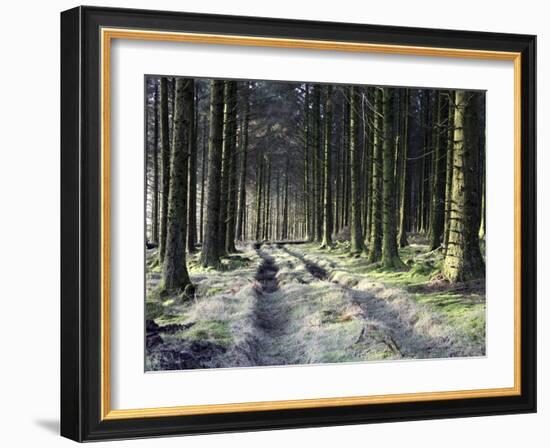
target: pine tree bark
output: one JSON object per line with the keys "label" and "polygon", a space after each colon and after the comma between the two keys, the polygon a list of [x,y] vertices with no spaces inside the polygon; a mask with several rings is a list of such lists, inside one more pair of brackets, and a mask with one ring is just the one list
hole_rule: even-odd
{"label": "pine tree bark", "polygon": [[359,163],[357,139],[357,122],[358,120],[356,96],[357,92],[354,86],[350,86],[348,95],[350,103],[349,124],[349,146],[351,178],[351,207],[350,236],[350,255],[359,255],[363,250],[363,236],[361,221],[361,198],[359,180]]}
{"label": "pine tree bark", "polygon": [[241,136],[241,162],[239,184],[239,189],[238,208],[236,228],[236,239],[241,241],[245,240],[244,232],[245,228],[244,221],[245,221],[246,199],[246,188],[248,149],[248,140],[249,118],[250,109],[249,98],[249,86],[247,82],[245,85],[245,93],[243,98],[244,104],[244,113]]}
{"label": "pine tree bark", "polygon": [[483,176],[483,180],[481,198],[481,218],[479,232],[479,236],[480,240],[484,239],[486,230],[485,225],[486,206],[485,203],[486,198],[485,197],[485,176]]}
{"label": "pine tree bark", "polygon": [[262,226],[261,219],[262,221],[262,208],[263,200],[262,202],[263,188],[263,179],[264,175],[263,173],[264,169],[263,158],[261,154],[261,150],[258,150],[257,154],[256,187],[256,199],[255,201],[256,205],[255,209],[256,213],[255,228],[255,239],[258,243],[262,236],[261,232]]}
{"label": "pine tree bark", "polygon": [[205,188],[207,173],[207,156],[208,148],[207,144],[206,125],[206,119],[203,123],[202,140],[202,149],[201,184],[201,189],[200,212],[200,224],[199,226],[200,230],[200,234],[199,236],[201,244],[204,242],[204,207],[206,195]]}
{"label": "pine tree bark", "polygon": [[382,93],[382,89],[376,87],[375,96],[375,106],[373,138],[372,197],[372,206],[371,229],[368,257],[368,263],[373,263],[381,260],[382,244],[382,154],[383,134],[382,106],[383,100]]}
{"label": "pine tree bark", "polygon": [[309,138],[310,140],[309,113],[309,86],[307,83],[305,86],[304,111],[304,171],[303,184],[304,206],[304,210],[305,218],[304,222],[305,228],[305,236],[307,240],[311,240],[312,233],[311,218],[311,208],[310,179],[310,145]]}
{"label": "pine tree bark", "polygon": [[185,291],[188,295],[192,295],[192,287],[186,265],[185,237],[187,232],[188,194],[187,190],[188,182],[188,164],[190,141],[190,122],[192,121],[193,83],[192,79],[177,78],[175,91],[174,124],[170,170],[170,189],[167,222],[166,250],[164,258],[162,283],[163,289]]}
{"label": "pine tree bark", "polygon": [[151,242],[154,244],[158,244],[159,240],[159,162],[159,115],[158,106],[159,98],[158,86],[155,84],[155,88],[153,100],[154,105],[153,110],[154,117],[153,150],[153,166],[152,217],[152,223]]}
{"label": "pine tree bark", "polygon": [[271,161],[268,155],[267,158],[265,168],[264,204],[263,231],[263,239],[268,241],[270,237],[269,228],[271,221],[270,217],[271,213]]}
{"label": "pine tree bark", "polygon": [[332,209],[332,184],[331,177],[332,131],[332,113],[333,109],[332,90],[332,85],[326,86],[325,109],[324,136],[323,180],[324,188],[324,202],[323,225],[323,235],[321,247],[329,248],[332,244],[332,226],[333,222]]}
{"label": "pine tree bark", "polygon": [[161,208],[160,237],[159,246],[159,260],[162,264],[164,257],[166,244],[168,205],[170,181],[170,155],[171,151],[169,138],[170,128],[169,121],[168,98],[169,93],[168,91],[167,78],[163,77],[160,80],[160,109],[159,113],[160,127],[160,137],[161,167],[162,179]]}
{"label": "pine tree bark", "polygon": [[[342,226],[344,228],[348,227],[350,223],[349,215],[351,198],[350,197],[351,184],[350,155],[349,151],[344,151],[342,181],[343,197],[341,214]],[[346,125],[343,130],[343,136],[342,136],[344,148],[347,148],[349,144],[349,130]],[[350,105],[346,102],[343,110],[344,118],[344,123],[349,125]]]}
{"label": "pine tree bark", "polygon": [[288,212],[289,202],[288,198],[289,192],[289,169],[290,159],[287,152],[285,175],[284,195],[283,202],[283,211],[282,234],[282,239],[284,240],[288,239]]}
{"label": "pine tree bark", "polygon": [[397,240],[397,235],[395,221],[396,215],[394,163],[395,163],[395,139],[393,128],[394,90],[390,88],[383,88],[383,152],[382,150],[383,165],[382,175],[383,181],[383,192],[382,231],[383,235],[382,240],[382,248],[381,261],[384,268],[394,269],[403,267],[404,265],[398,255]]}
{"label": "pine tree bark", "polygon": [[193,99],[190,106],[191,110],[189,124],[189,153],[189,178],[188,182],[189,202],[187,240],[187,249],[190,254],[196,251],[197,235],[197,162],[196,121],[195,92],[195,84],[193,79],[189,80],[192,84],[190,88],[192,89]]}
{"label": "pine tree bark", "polygon": [[406,247],[408,243],[406,231],[406,216],[407,204],[409,200],[409,196],[406,188],[409,175],[408,164],[408,139],[409,117],[409,110],[410,96],[409,89],[406,89],[404,97],[403,128],[401,142],[402,151],[401,152],[401,169],[399,179],[399,187],[401,191],[400,195],[399,216],[399,220],[398,243],[399,247]]}
{"label": "pine tree bark", "polygon": [[236,253],[235,240],[236,221],[237,209],[237,164],[236,149],[237,127],[237,92],[236,83],[232,82],[229,114],[228,131],[228,136],[229,142],[228,146],[229,152],[229,165],[228,180],[227,203],[225,223],[225,253]]}
{"label": "pine tree bark", "polygon": [[447,141],[446,152],[447,150],[446,167],[445,194],[445,210],[444,233],[444,251],[446,252],[448,247],[450,228],[450,221],[452,205],[452,184],[453,174],[454,152],[454,136],[455,128],[454,130],[455,102],[455,95],[454,91],[449,91],[449,104],[448,113],[449,117],[447,131]]}
{"label": "pine tree bark", "polygon": [[231,111],[233,107],[233,81],[224,81],[224,102],[223,125],[222,160],[221,178],[220,205],[218,235],[219,245],[222,256],[225,252],[226,235],[227,225],[228,196],[230,177],[231,145]]}
{"label": "pine tree bark", "polygon": [[485,272],[485,264],[480,252],[478,231],[480,223],[479,208],[480,199],[479,176],[479,126],[481,93],[475,92],[456,91],[455,105],[454,138],[452,204],[450,220],[449,240],[443,266],[443,274],[451,282],[458,282],[481,278]]}
{"label": "pine tree bark", "polygon": [[445,196],[445,185],[446,149],[445,145],[446,141],[446,130],[442,128],[442,124],[447,118],[444,108],[444,93],[439,92],[437,102],[437,121],[435,135],[433,163],[433,179],[432,202],[432,209],[430,227],[430,250],[434,250],[441,247],[444,228]]}
{"label": "pine tree bark", "polygon": [[222,249],[219,244],[219,226],[221,190],[221,173],[223,142],[223,131],[224,85],[223,81],[213,80],[211,84],[210,124],[208,156],[208,186],[207,191],[204,241],[201,254],[201,266],[219,267]]}
{"label": "pine tree bark", "polygon": [[366,87],[361,93],[361,121],[361,131],[363,138],[363,164],[361,173],[362,181],[362,187],[363,203],[362,216],[363,246],[365,251],[369,233],[368,232],[370,224],[370,198],[371,194],[370,189],[371,184],[372,168],[371,158],[372,156],[372,147],[371,132],[367,131],[367,114],[365,104],[369,91]]}
{"label": "pine tree bark", "polygon": [[315,126],[314,130],[315,134],[314,138],[315,170],[315,216],[315,240],[321,242],[323,234],[323,157],[321,130],[321,110],[320,106],[321,96],[321,88],[319,85],[315,85],[313,89],[313,111]]}

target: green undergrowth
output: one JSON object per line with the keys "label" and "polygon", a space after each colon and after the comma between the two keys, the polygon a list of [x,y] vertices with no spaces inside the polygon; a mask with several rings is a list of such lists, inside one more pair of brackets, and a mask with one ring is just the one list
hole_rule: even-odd
{"label": "green undergrowth", "polygon": [[164,342],[177,342],[178,340],[197,341],[207,341],[227,348],[231,346],[233,340],[228,322],[213,320],[203,320],[195,323],[189,328],[180,330],[172,334],[164,335]]}
{"label": "green undergrowth", "polygon": [[477,293],[461,294],[450,292],[436,292],[432,293],[417,293],[412,296],[417,302],[441,313],[446,319],[449,325],[463,330],[465,334],[475,342],[483,343],[485,336],[485,312],[486,308],[484,295]]}

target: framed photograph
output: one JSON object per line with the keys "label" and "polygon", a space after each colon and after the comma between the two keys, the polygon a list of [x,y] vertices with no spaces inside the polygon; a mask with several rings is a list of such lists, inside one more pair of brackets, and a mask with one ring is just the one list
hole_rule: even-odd
{"label": "framed photograph", "polygon": [[535,36],[88,7],[79,7],[61,13],[61,274],[61,434],[78,441],[536,412],[536,121]]}

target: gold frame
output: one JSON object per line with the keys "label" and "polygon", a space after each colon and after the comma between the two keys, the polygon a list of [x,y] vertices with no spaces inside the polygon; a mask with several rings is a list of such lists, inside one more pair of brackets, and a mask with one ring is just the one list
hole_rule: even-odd
{"label": "gold frame", "polygon": [[[148,31],[132,29],[101,28],[101,35],[101,252],[101,407],[101,420],[193,415],[236,412],[297,409],[373,404],[511,396],[521,394],[521,241],[521,53],[411,46],[345,42],[206,34]],[[346,397],[201,405],[116,410],[110,408],[110,225],[110,52],[112,39],[205,43],[220,45],[230,45],[378,53],[421,56],[450,57],[514,61],[514,256],[514,387],[468,390]]]}

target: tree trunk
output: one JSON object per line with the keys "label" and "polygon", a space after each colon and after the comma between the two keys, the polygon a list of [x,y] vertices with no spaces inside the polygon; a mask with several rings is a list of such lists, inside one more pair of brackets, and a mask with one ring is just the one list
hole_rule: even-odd
{"label": "tree trunk", "polygon": [[304,197],[305,231],[305,236],[307,240],[310,240],[312,235],[311,220],[311,213],[310,174],[310,155],[309,132],[310,132],[309,125],[309,86],[307,83],[305,86],[304,111],[304,167],[303,190]]}
{"label": "tree trunk", "polygon": [[158,104],[159,100],[158,96],[158,86],[155,86],[154,97],[154,105],[153,110],[154,118],[153,151],[153,170],[152,215],[152,223],[151,242],[154,244],[158,244],[159,240],[159,162],[159,112]]}
{"label": "tree trunk", "polygon": [[231,113],[233,106],[233,81],[224,81],[224,102],[223,125],[222,161],[221,178],[220,205],[218,235],[219,245],[222,256],[225,252],[227,221],[228,197],[230,177],[231,145]]}
{"label": "tree trunk", "polygon": [[170,188],[167,223],[166,249],[164,259],[162,284],[165,289],[185,291],[189,294],[192,287],[186,267],[185,241],[187,222],[188,178],[188,164],[190,141],[190,123],[192,122],[194,81],[190,79],[178,78],[176,82],[175,93],[174,124],[170,170]]}
{"label": "tree trunk", "polygon": [[332,92],[332,86],[328,85],[326,88],[325,111],[324,134],[324,160],[323,169],[324,197],[323,236],[321,247],[329,248],[332,244],[332,222],[333,224],[332,207],[331,157],[332,141],[332,111],[333,107]]}
{"label": "tree trunk", "polygon": [[315,233],[315,241],[322,241],[323,227],[323,159],[321,132],[321,112],[320,108],[321,94],[321,88],[319,85],[315,85],[313,90],[314,100],[314,111],[313,111],[315,126],[314,148],[315,160],[315,214],[316,212],[315,221],[316,228]]}
{"label": "tree trunk", "polygon": [[406,189],[409,174],[408,171],[408,146],[409,108],[410,98],[409,89],[406,89],[404,101],[403,124],[401,143],[401,167],[399,179],[400,196],[399,215],[399,220],[398,243],[399,247],[406,247],[408,243],[406,231],[406,217],[407,203],[409,199],[409,195]]}
{"label": "tree trunk", "polygon": [[382,245],[382,149],[383,140],[382,101],[383,103],[382,91],[380,88],[376,88],[375,95],[375,106],[373,152],[372,185],[372,206],[371,229],[368,258],[368,263],[373,263],[379,261],[381,257]]}
{"label": "tree trunk", "polygon": [[349,146],[351,178],[351,192],[350,198],[351,202],[350,241],[350,255],[358,255],[364,250],[363,243],[361,219],[361,198],[359,182],[359,163],[357,139],[357,116],[356,91],[353,85],[349,90],[350,111],[349,116]]}
{"label": "tree trunk", "polygon": [[284,240],[288,239],[288,209],[289,203],[288,199],[289,189],[289,167],[290,159],[287,152],[285,178],[284,192],[283,205],[283,212],[282,235],[282,239]]}
{"label": "tree trunk", "polygon": [[236,83],[232,81],[231,96],[229,106],[228,138],[230,143],[226,146],[229,150],[228,156],[229,160],[227,203],[225,223],[225,253],[236,253],[235,242],[235,234],[237,207],[237,167],[236,148],[237,126],[237,94]]}
{"label": "tree trunk", "polygon": [[211,91],[209,145],[208,154],[208,184],[206,206],[205,233],[201,256],[201,266],[219,267],[220,261],[221,249],[219,245],[219,230],[220,200],[221,184],[220,185],[223,143],[223,110],[224,104],[223,95],[224,85],[223,81],[213,80],[211,83]]}
{"label": "tree trunk", "polygon": [[204,207],[206,195],[205,188],[206,179],[207,175],[207,148],[206,123],[205,119],[203,123],[202,140],[202,149],[201,184],[201,189],[200,212],[200,236],[199,234],[201,245],[204,241]]}
{"label": "tree trunk", "polygon": [[397,240],[397,235],[395,221],[396,215],[395,204],[395,179],[394,175],[395,149],[393,126],[394,90],[390,88],[384,88],[383,91],[383,152],[382,156],[383,160],[383,168],[382,172],[383,182],[383,191],[382,232],[383,234],[381,259],[383,267],[393,269],[398,268],[402,268],[404,265],[398,255]]}
{"label": "tree trunk", "polygon": [[167,83],[167,78],[163,77],[160,80],[160,111],[159,115],[160,123],[160,143],[161,159],[162,181],[161,206],[160,240],[159,243],[159,262],[163,262],[165,252],[167,228],[168,205],[170,181],[170,145],[169,136],[170,130],[169,121],[168,98],[169,93]]}
{"label": "tree trunk", "polygon": [[246,200],[246,177],[247,169],[248,145],[249,111],[250,113],[249,95],[248,91],[249,87],[248,83],[245,85],[244,106],[245,108],[241,136],[241,164],[239,184],[239,191],[238,208],[236,228],[236,239],[241,241],[245,240],[244,232],[245,230],[244,222],[245,218]]}
{"label": "tree trunk", "polygon": [[486,212],[485,197],[485,178],[483,175],[483,180],[481,196],[481,219],[479,231],[479,236],[480,240],[484,239],[485,237],[485,216]]}
{"label": "tree trunk", "polygon": [[187,243],[187,249],[190,254],[196,250],[197,236],[197,162],[196,119],[195,96],[195,87],[194,80],[192,80],[193,101],[191,103],[191,112],[189,124],[189,139],[190,137],[189,149],[190,153],[189,158],[189,203],[188,220]]}
{"label": "tree trunk", "polygon": [[455,105],[453,171],[452,204],[450,220],[449,240],[443,267],[443,272],[446,278],[452,282],[466,281],[482,277],[485,272],[485,265],[480,251],[478,234],[480,222],[479,209],[480,192],[479,187],[479,136],[478,121],[480,117],[481,93],[475,92],[456,91]]}
{"label": "tree trunk", "polygon": [[430,228],[430,251],[441,247],[444,228],[445,182],[446,150],[445,146],[446,140],[446,134],[442,127],[442,123],[446,120],[447,116],[444,110],[444,94],[439,91],[437,103],[437,121],[435,135],[433,163],[433,179],[432,202],[432,208]]}
{"label": "tree trunk", "polygon": [[454,126],[455,106],[454,108],[455,100],[455,95],[454,91],[449,91],[449,107],[448,111],[449,117],[447,133],[447,144],[446,149],[447,153],[446,164],[445,199],[445,210],[444,233],[444,250],[447,251],[449,239],[450,227],[450,221],[452,205],[452,185],[453,173],[454,151],[454,133],[455,131]]}
{"label": "tree trunk", "polygon": [[[350,172],[350,151],[344,151],[342,177],[342,185],[343,195],[341,215],[342,228],[348,227],[350,222],[349,218],[350,202],[350,191],[351,187]],[[343,109],[344,123],[349,124],[350,106],[348,102],[346,102]],[[349,131],[344,126],[342,139],[344,148],[347,148],[349,143]]]}
{"label": "tree trunk", "polygon": [[262,225],[261,227],[262,209],[263,180],[263,158],[260,150],[258,150],[257,157],[256,185],[256,211],[255,234],[255,240],[259,242],[262,236],[261,233]]}
{"label": "tree trunk", "polygon": [[370,224],[370,191],[372,171],[371,157],[372,157],[370,132],[367,131],[367,115],[365,107],[365,101],[368,94],[368,89],[366,88],[361,91],[361,133],[363,137],[363,151],[361,176],[362,180],[361,184],[362,188],[362,232],[363,248],[366,250],[367,237]]}
{"label": "tree trunk", "polygon": [[270,204],[271,206],[271,161],[268,155],[266,162],[265,171],[265,184],[264,189],[265,193],[264,198],[264,206],[263,229],[263,239],[267,241],[270,237],[269,228],[271,221],[270,217],[271,211]]}

